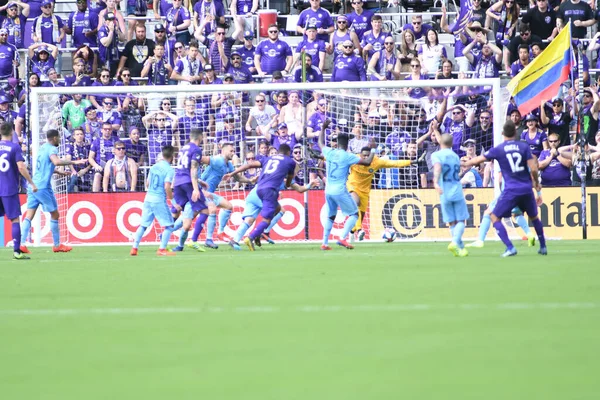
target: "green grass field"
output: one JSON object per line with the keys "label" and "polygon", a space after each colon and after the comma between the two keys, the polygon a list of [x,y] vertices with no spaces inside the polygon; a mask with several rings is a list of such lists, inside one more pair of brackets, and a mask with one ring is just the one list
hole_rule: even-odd
{"label": "green grass field", "polygon": [[0,250],[0,396],[4,399],[329,399],[598,399],[600,391],[600,273],[597,241],[549,242],[549,257],[541,257],[524,242],[518,243],[519,256],[502,260],[500,243],[488,243],[484,249],[473,249],[468,259],[453,258],[442,243],[359,244],[353,252],[340,248],[321,253],[316,245],[268,245],[254,253],[224,248],[203,254],[187,250],[175,257],[159,258],[154,255],[155,247],[142,247],[137,258],[130,257],[128,247],[79,247],[69,254],[52,254],[48,248],[34,249],[31,262],[10,261],[10,249]]}

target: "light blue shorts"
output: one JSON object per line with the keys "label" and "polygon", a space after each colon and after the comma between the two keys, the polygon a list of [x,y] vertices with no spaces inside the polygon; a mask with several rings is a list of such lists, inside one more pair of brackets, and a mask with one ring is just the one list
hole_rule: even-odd
{"label": "light blue shorts", "polygon": [[469,215],[466,202],[464,198],[456,201],[442,202],[441,207],[443,220],[446,224],[457,221],[464,221],[469,219]]}
{"label": "light blue shorts", "polygon": [[348,192],[334,195],[329,194],[325,194],[325,198],[328,209],[328,217],[336,216],[338,207],[339,207],[344,215],[347,216],[353,215],[358,213],[358,207],[356,203]]}
{"label": "light blue shorts", "polygon": [[151,226],[155,217],[161,227],[172,226],[174,223],[173,218],[169,209],[166,203],[162,202],[144,202],[143,204],[141,220],[141,226],[146,228]]}
{"label": "light blue shorts", "polygon": [[29,190],[27,194],[27,209],[37,209],[41,204],[43,212],[52,212],[58,209],[58,207],[56,199],[52,189],[46,188],[39,189],[35,193]]}
{"label": "light blue shorts", "polygon": [[214,204],[214,206],[218,207],[224,199],[223,197],[213,193],[210,194],[214,197],[211,200],[211,198],[207,196],[206,198],[206,202],[207,204],[210,203]]}
{"label": "light blue shorts", "polygon": [[242,218],[250,217],[255,218],[257,217],[262,209],[262,201],[259,197],[256,190],[252,189],[248,195],[245,200],[245,206],[242,214]]}

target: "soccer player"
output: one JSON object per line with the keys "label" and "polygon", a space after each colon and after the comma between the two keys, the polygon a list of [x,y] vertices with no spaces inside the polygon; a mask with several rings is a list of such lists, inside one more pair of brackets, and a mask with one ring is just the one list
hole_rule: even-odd
{"label": "soccer player", "polygon": [[20,210],[19,191],[20,173],[27,181],[32,191],[37,193],[37,188],[30,175],[25,164],[20,145],[12,142],[13,132],[13,128],[11,123],[3,123],[0,127],[0,217],[6,215],[7,219],[11,221],[12,227],[13,251],[13,258],[17,260],[26,260],[30,258],[20,251],[21,233],[19,222]]}
{"label": "soccer player", "polygon": [[[507,248],[502,257],[516,256],[517,252],[509,238],[506,229],[502,223],[500,218],[509,217],[512,209],[516,206],[527,214],[532,222],[540,244],[539,255],[547,255],[547,250],[542,223],[538,216],[538,206],[542,204],[541,187],[538,178],[538,166],[527,143],[518,140],[516,126],[512,121],[507,121],[503,127],[504,143],[492,148],[482,155],[467,161],[466,165],[475,165],[490,160],[497,160],[505,183],[505,188],[491,214],[491,220],[500,238]],[[536,189],[537,197],[532,193],[532,187]]]}
{"label": "soccer player", "polygon": [[333,149],[325,145],[325,132],[330,124],[331,120],[326,120],[322,125],[318,140],[319,147],[322,149],[322,154],[325,158],[326,162],[327,183],[325,189],[325,196],[328,212],[328,216],[324,228],[323,243],[320,250],[332,250],[328,244],[329,238],[337,212],[338,206],[347,217],[342,234],[336,244],[349,249],[355,248],[346,239],[350,231],[357,224],[359,211],[356,202],[354,201],[347,188],[347,183],[350,167],[356,164],[368,166],[373,160],[375,155],[376,149],[370,149],[370,154],[365,158],[360,157],[347,151],[349,139],[348,135],[343,133],[338,135],[337,139],[338,145],[338,149]]}
{"label": "soccer player", "polygon": [[262,209],[260,213],[263,219],[255,228],[244,241],[251,251],[255,250],[255,240],[260,237],[265,230],[270,224],[274,216],[281,210],[281,206],[278,202],[279,193],[281,188],[281,183],[285,178],[285,187],[290,187],[292,183],[296,167],[296,162],[290,157],[291,149],[288,144],[281,144],[279,148],[278,153],[261,161],[256,160],[246,163],[224,177],[227,179],[250,168],[262,168],[261,174],[256,185],[256,192],[259,198],[262,202]]}
{"label": "soccer player", "polygon": [[[21,236],[26,238],[31,228],[31,221],[34,217],[39,206],[41,205],[44,212],[49,212],[51,217],[50,224],[53,241],[53,252],[70,252],[73,248],[60,243],[59,216],[58,205],[52,187],[52,178],[56,166],[83,165],[88,161],[84,159],[76,160],[61,160],[58,156],[58,147],[60,143],[60,136],[57,130],[51,129],[46,132],[47,142],[40,147],[37,157],[37,169],[33,178],[34,186],[28,187],[27,196],[27,209],[26,216],[21,228]],[[31,253],[24,245],[19,248],[24,253]],[[37,187],[37,191],[33,189]]]}
{"label": "soccer player", "polygon": [[[362,220],[367,210],[372,181],[375,174],[378,170],[385,168],[400,168],[409,166],[417,163],[421,160],[385,160],[375,156],[369,166],[357,164],[351,166],[347,184],[347,188],[352,198],[357,205],[359,210],[358,218],[352,232],[357,234],[357,238],[362,241],[366,233],[362,229]],[[360,158],[365,160],[369,158],[371,151],[371,147],[362,147],[360,154]]]}
{"label": "soccer player", "polygon": [[162,148],[162,159],[150,168],[147,183],[147,193],[144,200],[140,226],[136,232],[133,245],[130,254],[132,256],[137,256],[139,244],[145,231],[152,223],[155,218],[164,229],[161,236],[161,242],[157,251],[157,255],[162,256],[176,255],[166,249],[173,230],[174,221],[166,201],[173,198],[171,183],[174,177],[174,171],[171,165],[173,159],[174,147],[170,145],[167,145]]}
{"label": "soccer player", "polygon": [[190,141],[180,150],[174,179],[174,200],[179,207],[184,208],[189,202],[193,215],[184,215],[183,224],[183,231],[180,237],[180,245],[172,250],[177,251],[182,251],[193,218],[200,214],[196,221],[190,247],[201,252],[205,251],[197,242],[198,237],[208,216],[208,208],[205,203],[205,197],[199,186],[198,173],[202,156],[202,151],[199,146],[203,138],[202,132],[198,129],[192,129],[190,132]]}
{"label": "soccer player", "polygon": [[447,249],[455,256],[464,257],[468,255],[468,251],[464,247],[462,240],[462,236],[465,228],[465,222],[469,217],[468,211],[460,180],[460,160],[457,154],[452,150],[453,142],[453,137],[449,134],[443,134],[441,137],[440,150],[432,154],[432,162],[434,169],[434,187],[440,195],[442,214],[444,223],[449,224],[452,236],[452,240]]}

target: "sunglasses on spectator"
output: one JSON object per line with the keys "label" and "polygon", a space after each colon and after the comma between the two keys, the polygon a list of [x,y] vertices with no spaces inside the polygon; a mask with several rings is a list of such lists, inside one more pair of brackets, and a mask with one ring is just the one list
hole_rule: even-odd
{"label": "sunglasses on spectator", "polygon": [[411,23],[414,25],[420,25],[423,23],[420,21],[415,21]]}
{"label": "sunglasses on spectator", "polygon": [[128,74],[121,74],[121,77],[129,77],[132,75]]}
{"label": "sunglasses on spectator", "polygon": [[255,101],[258,103],[262,103],[266,100],[262,99],[256,99]]}
{"label": "sunglasses on spectator", "polygon": [[351,2],[351,4],[355,5],[362,4],[362,2]]}
{"label": "sunglasses on spectator", "polygon": [[480,119],[483,120],[489,120],[490,118],[491,117],[487,117],[481,116]]}
{"label": "sunglasses on spectator", "polygon": [[301,154],[301,151],[294,151],[293,154]]}
{"label": "sunglasses on spectator", "polygon": [[104,78],[109,78],[110,76],[111,75],[103,74],[99,77]]}
{"label": "sunglasses on spectator", "polygon": [[411,64],[411,67],[414,68],[418,68],[421,66],[416,64]]}
{"label": "sunglasses on spectator", "polygon": [[175,46],[174,49],[177,50],[182,50],[183,48],[183,46]]}
{"label": "sunglasses on spectator", "polygon": [[254,157],[246,157],[247,160],[253,160],[256,158]]}
{"label": "sunglasses on spectator", "polygon": [[47,4],[49,5],[41,6],[41,8],[51,8],[52,4]]}
{"label": "sunglasses on spectator", "polygon": [[392,45],[395,43],[393,42],[384,42],[385,45]]}
{"label": "sunglasses on spectator", "polygon": [[225,32],[216,32],[217,35],[225,35]]}
{"label": "sunglasses on spectator", "polygon": [[556,103],[552,105],[554,106],[552,107],[562,107],[562,104],[558,103]]}
{"label": "sunglasses on spectator", "polygon": [[269,30],[268,33],[278,33],[278,30]]}
{"label": "sunglasses on spectator", "polygon": [[347,21],[337,21],[338,24],[347,24]]}
{"label": "sunglasses on spectator", "polygon": [[112,107],[113,103],[111,102],[105,102],[102,104],[107,105],[111,105]]}
{"label": "sunglasses on spectator", "polygon": [[125,150],[125,147],[115,147],[116,150]]}
{"label": "sunglasses on spectator", "polygon": [[461,111],[455,111],[451,114],[456,115],[458,115],[464,113]]}
{"label": "sunglasses on spectator", "polygon": [[233,59],[231,60],[241,60],[241,57],[235,56],[231,58]]}
{"label": "sunglasses on spectator", "polygon": [[343,48],[350,49],[351,49],[355,46],[351,45],[344,45]]}
{"label": "sunglasses on spectator", "polygon": [[163,122],[167,120],[163,118],[161,118],[159,119],[158,117],[156,120],[158,122]]}

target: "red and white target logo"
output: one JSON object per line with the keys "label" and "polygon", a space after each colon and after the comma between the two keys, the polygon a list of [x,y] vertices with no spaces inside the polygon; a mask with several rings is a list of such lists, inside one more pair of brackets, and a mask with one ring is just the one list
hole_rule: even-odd
{"label": "red and white target logo", "polygon": [[227,225],[224,231],[229,237],[233,237],[237,229],[243,221],[243,211],[245,207],[245,201],[241,199],[233,199],[229,200],[233,207],[232,213],[231,214]]}
{"label": "red and white target logo", "polygon": [[278,224],[273,227],[273,230],[279,235],[285,238],[291,238],[303,232],[305,227],[305,223],[304,206],[298,200],[291,198],[286,198],[278,200],[285,212],[283,216],[279,221]]}
{"label": "red and white target logo", "polygon": [[[32,227],[30,241],[33,242],[35,237],[34,235],[36,223],[36,218],[41,218],[40,226],[41,228],[41,232],[40,237],[43,238],[50,233],[51,228],[50,225],[50,214],[46,212],[42,212],[42,208],[40,206],[38,210],[31,225]],[[20,219],[22,223],[25,219],[27,210],[27,202],[21,205],[21,215]],[[23,236],[22,240],[24,243],[27,239]]]}
{"label": "red and white target logo", "polygon": [[[137,230],[141,223],[141,217],[143,206],[143,202],[141,201],[132,200],[125,203],[118,209],[116,216],[116,224],[119,231],[125,238],[132,238],[134,234]],[[147,236],[152,230],[152,226],[149,226],[144,233],[143,237]]]}
{"label": "red and white target logo", "polygon": [[78,201],[68,208],[66,219],[67,228],[70,234],[80,240],[89,240],[93,239],[102,231],[104,219],[103,214],[99,207],[88,201]]}
{"label": "red and white target logo", "polygon": [[[331,235],[338,236],[338,237],[342,234],[344,225],[346,218],[343,214],[341,210],[338,208],[331,233]],[[329,211],[326,202],[321,208],[320,215],[320,219],[322,226],[325,226],[328,218],[329,218]]]}

